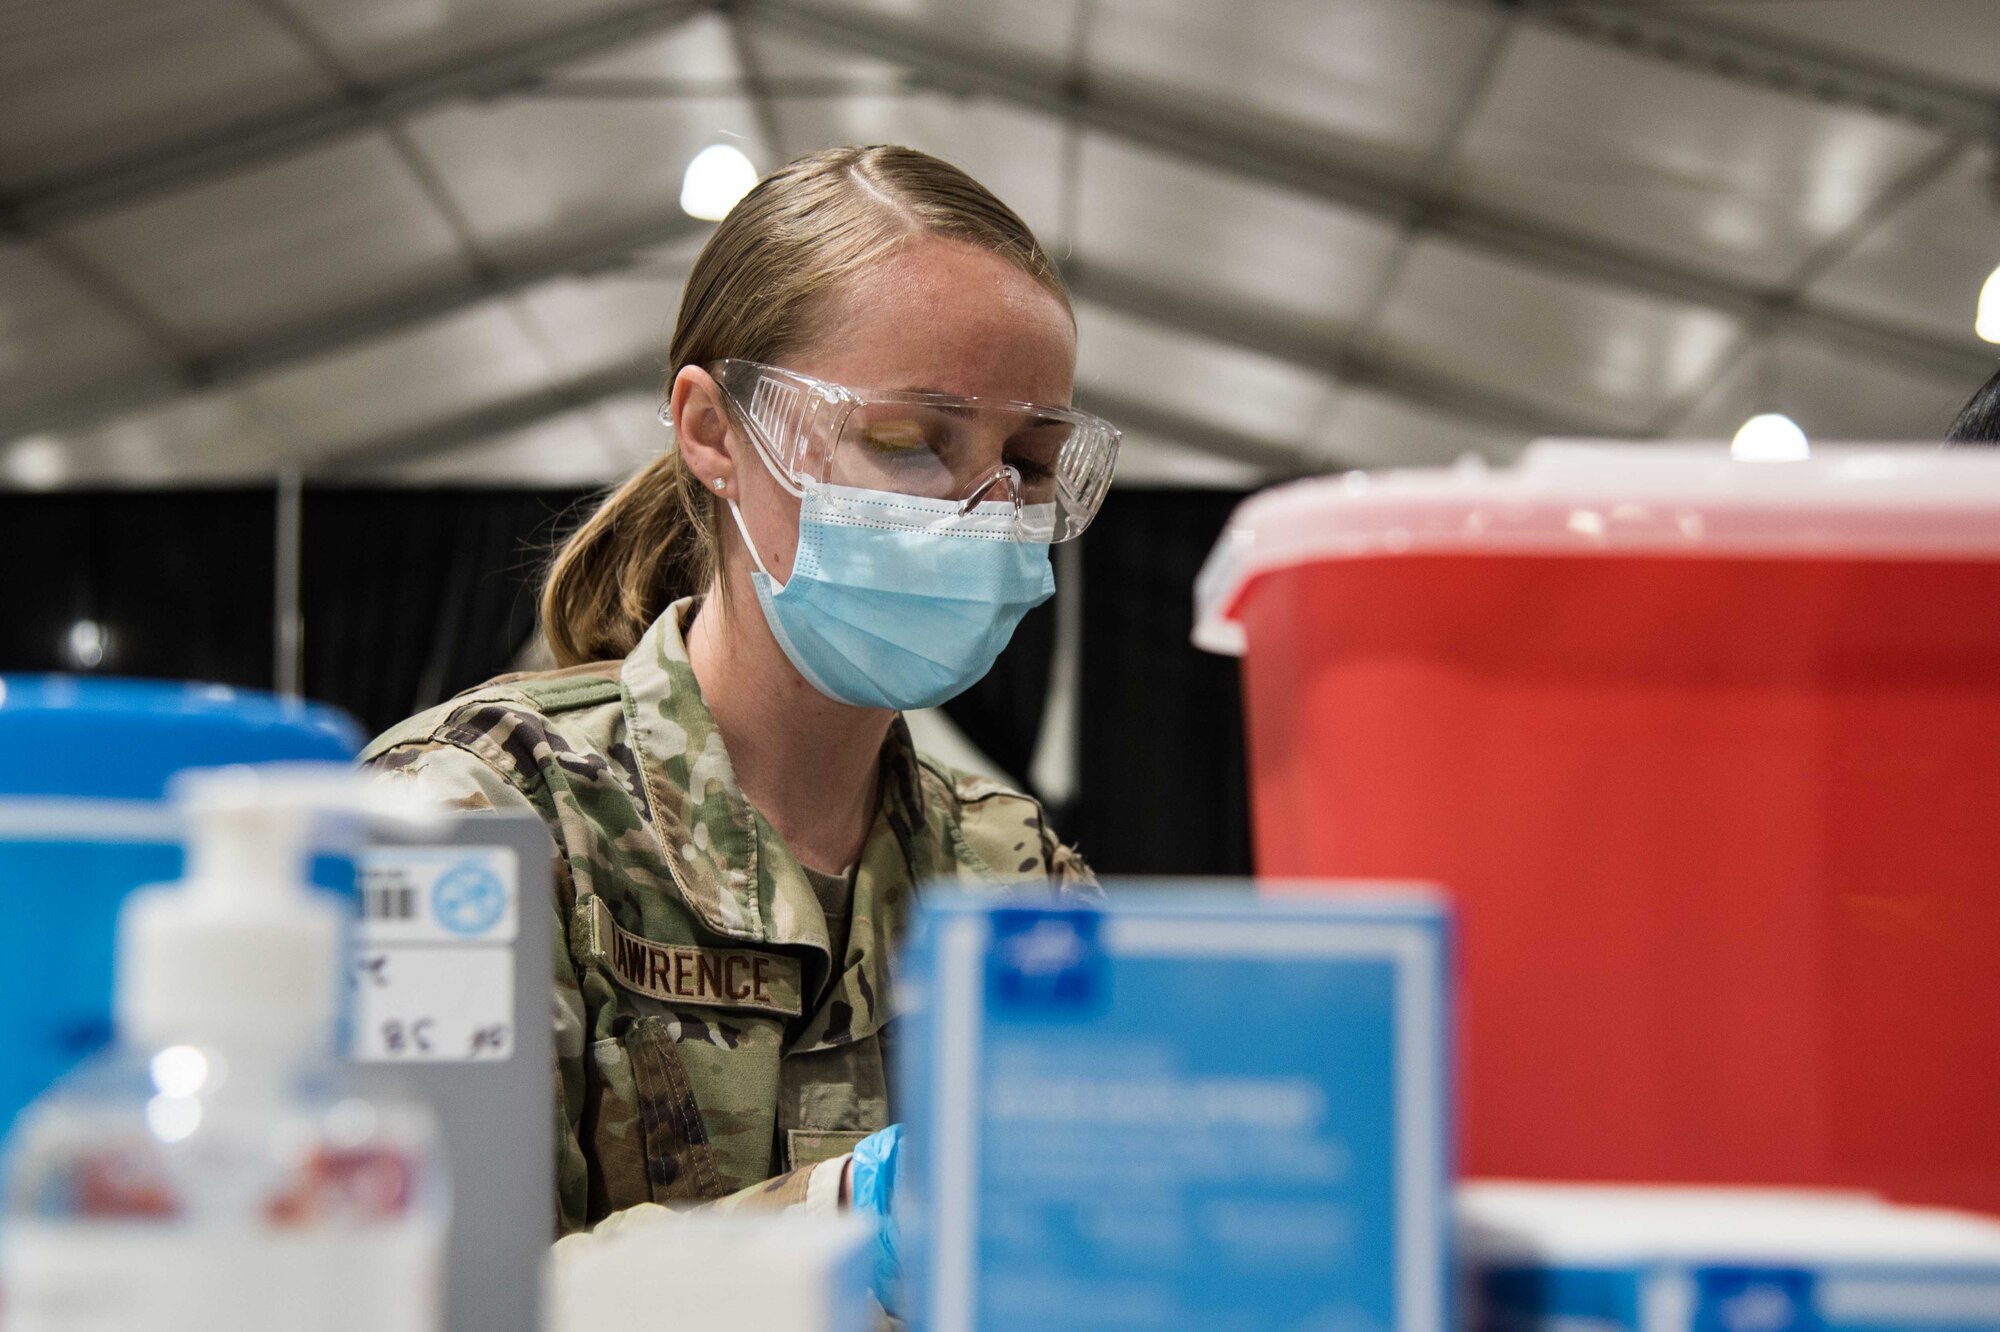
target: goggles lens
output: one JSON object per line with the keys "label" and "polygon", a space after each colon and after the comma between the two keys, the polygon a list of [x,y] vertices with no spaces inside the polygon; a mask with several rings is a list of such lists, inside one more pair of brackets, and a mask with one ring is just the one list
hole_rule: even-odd
{"label": "goggles lens", "polygon": [[1120,433],[1100,418],[1074,409],[951,395],[853,390],[776,367],[728,359],[711,368],[755,444],[780,479],[796,492],[817,484],[902,494],[925,500],[955,501],[969,509],[1008,501],[1020,516],[1018,535],[1024,540],[1059,541],[1081,534],[1101,504],[1115,463]]}

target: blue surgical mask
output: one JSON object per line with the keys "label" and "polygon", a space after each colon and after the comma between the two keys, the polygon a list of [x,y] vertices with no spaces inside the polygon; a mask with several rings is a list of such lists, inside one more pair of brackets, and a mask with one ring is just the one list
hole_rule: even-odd
{"label": "blue surgical mask", "polygon": [[[758,567],[752,581],[772,634],[799,673],[826,696],[852,705],[902,710],[935,706],[961,693],[986,674],[1027,612],[1053,596],[1054,578],[1047,544],[1019,539],[1014,506],[1006,503],[982,504],[962,516],[958,503],[820,484],[802,496],[797,550],[791,576],[781,585],[767,572],[735,501],[728,505]],[[926,524],[949,519],[949,527],[927,528]]]}

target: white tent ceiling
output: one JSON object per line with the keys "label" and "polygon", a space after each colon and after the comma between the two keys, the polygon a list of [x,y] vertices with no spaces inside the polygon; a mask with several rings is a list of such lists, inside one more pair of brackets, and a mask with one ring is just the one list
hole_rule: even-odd
{"label": "white tent ceiling", "polygon": [[583,484],[614,479],[667,441],[652,417],[666,329],[704,229],[676,205],[685,163],[709,142],[735,141],[762,167],[833,142],[904,141],[959,161],[1016,206],[1061,258],[1079,300],[1080,399],[1128,426],[1127,479],[1240,483],[1300,470],[1508,455],[1534,434],[1721,435],[1768,400],[1820,437],[1933,437],[1994,361],[1969,330],[1975,293],[2000,256],[1994,186],[2000,107],[2000,3],[1988,0],[1587,3],[1582,0],[649,0],[6,0],[0,27],[0,486],[265,480],[281,472],[433,482]]}

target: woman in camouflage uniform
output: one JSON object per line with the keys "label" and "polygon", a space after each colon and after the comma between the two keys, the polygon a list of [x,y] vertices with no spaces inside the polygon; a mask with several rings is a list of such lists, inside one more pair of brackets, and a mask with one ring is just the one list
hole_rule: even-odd
{"label": "woman in camouflage uniform", "polygon": [[[802,487],[783,473],[749,403],[717,381],[725,361],[845,385],[1032,403],[1068,403],[1076,354],[1073,312],[1051,263],[1018,216],[959,170],[907,148],[848,148],[802,158],[764,180],[722,222],[693,266],[673,337],[668,411],[678,442],[609,497],[558,553],[542,601],[542,624],[560,669],[495,679],[389,731],[364,756],[377,770],[468,807],[533,807],[556,843],[559,1230],[570,1233],[638,1203],[730,1200],[819,1208],[844,1202],[851,1149],[892,1122],[886,1065],[894,999],[888,964],[920,882],[1088,885],[1089,870],[1050,830],[1035,800],[918,755],[895,706],[857,706],[809,680],[782,621],[758,593],[789,581],[800,549]],[[1015,521],[1057,510],[1073,536],[1088,519],[1072,477],[1058,503],[1035,489],[1056,464],[1000,429],[979,443],[988,477],[958,512],[987,511],[1012,488]],[[905,420],[846,454],[850,462],[909,456]],[[953,420],[989,420],[976,405],[948,407]],[[989,632],[996,653],[1019,613]]]}

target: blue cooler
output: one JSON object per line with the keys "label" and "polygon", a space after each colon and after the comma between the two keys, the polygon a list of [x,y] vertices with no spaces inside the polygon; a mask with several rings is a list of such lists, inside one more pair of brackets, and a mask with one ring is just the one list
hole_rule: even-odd
{"label": "blue cooler", "polygon": [[[338,710],[221,686],[48,676],[0,677],[0,1133],[32,1098],[110,1037],[116,917],[124,897],[133,887],[180,878],[182,856],[178,819],[162,801],[169,777],[183,768],[270,761],[352,761],[363,739],[354,722]],[[342,870],[331,865],[318,877],[337,888]]]}

